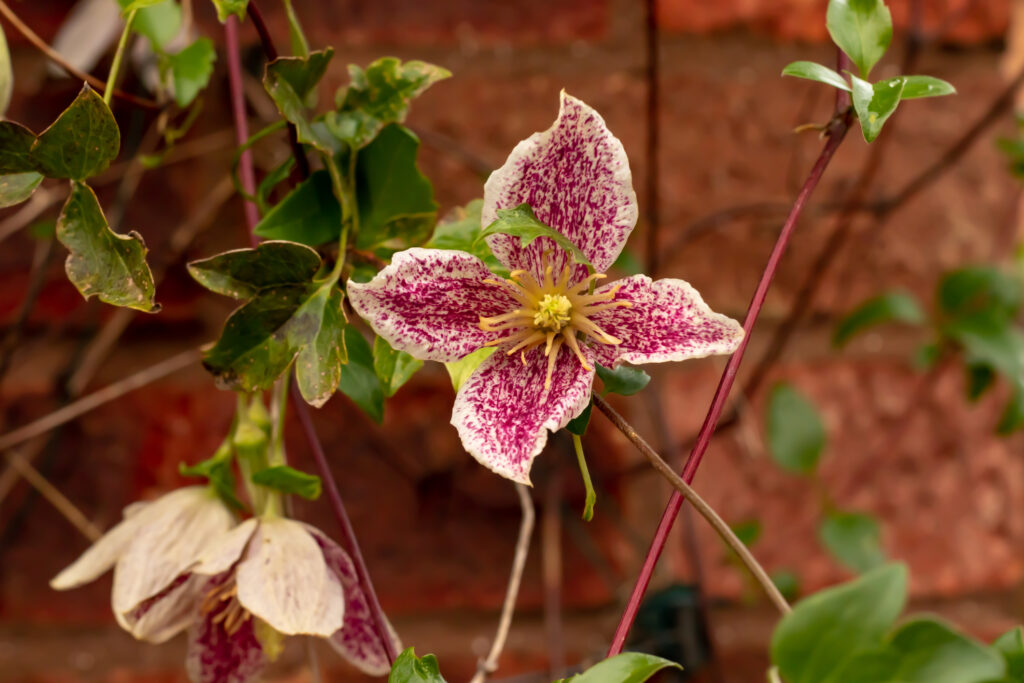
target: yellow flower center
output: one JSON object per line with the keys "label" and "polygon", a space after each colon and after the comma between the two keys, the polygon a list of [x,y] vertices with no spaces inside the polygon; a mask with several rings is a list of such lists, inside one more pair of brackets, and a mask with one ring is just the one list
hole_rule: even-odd
{"label": "yellow flower center", "polygon": [[621,284],[602,294],[588,293],[595,280],[606,278],[606,274],[593,274],[577,284],[569,286],[570,267],[566,266],[557,281],[552,276],[552,266],[546,265],[543,277],[540,282],[525,270],[513,271],[506,280],[489,279],[485,282],[506,287],[519,303],[519,307],[502,315],[480,318],[479,327],[485,331],[498,332],[512,330],[511,334],[490,340],[485,346],[509,344],[508,355],[519,352],[525,366],[525,352],[542,344],[548,360],[545,389],[550,389],[552,373],[558,353],[563,345],[571,349],[585,369],[592,370],[581,350],[579,341],[588,337],[601,344],[616,345],[622,342],[604,331],[589,318],[594,314],[607,309],[632,306],[629,301],[614,301]]}
{"label": "yellow flower center", "polygon": [[228,581],[210,590],[204,598],[201,604],[200,611],[204,615],[216,612],[212,619],[214,624],[221,624],[227,635],[233,635],[252,615],[243,607],[237,597],[237,587],[233,575]]}

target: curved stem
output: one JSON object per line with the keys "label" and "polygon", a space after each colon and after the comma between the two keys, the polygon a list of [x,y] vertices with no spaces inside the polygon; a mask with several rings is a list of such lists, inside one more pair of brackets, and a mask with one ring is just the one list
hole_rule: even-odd
{"label": "curved stem", "polygon": [[108,75],[103,97],[104,101],[109,107],[111,103],[121,65],[128,41],[137,12],[137,9],[132,9],[125,19],[125,25],[119,40],[111,66]]}
{"label": "curved stem", "polygon": [[572,440],[579,467],[585,488],[585,504],[582,519],[588,522],[592,520],[594,507],[596,500],[596,494],[592,482],[582,445],[581,437],[576,434],[572,434]]}

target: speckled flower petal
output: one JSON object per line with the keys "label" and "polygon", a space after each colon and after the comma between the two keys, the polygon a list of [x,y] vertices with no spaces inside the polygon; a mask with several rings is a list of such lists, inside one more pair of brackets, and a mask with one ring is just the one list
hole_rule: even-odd
{"label": "speckled flower petal", "polygon": [[291,519],[262,519],[244,558],[235,570],[240,604],[282,634],[289,635],[305,634],[329,637],[343,625],[344,604],[340,582],[328,569],[319,547],[304,525]]}
{"label": "speckled flower petal", "polygon": [[[266,662],[261,645],[255,634],[253,618],[244,619],[234,633],[228,634],[223,627],[223,621],[214,621],[219,612],[212,611],[197,619],[190,632],[186,663],[186,670],[190,681],[194,683],[248,683],[257,679]],[[212,579],[207,577],[203,592],[213,590],[231,578],[226,572]]]}
{"label": "speckled flower petal", "polygon": [[628,300],[633,306],[613,308],[593,314],[590,320],[623,343],[616,346],[593,344],[596,361],[610,368],[625,362],[639,364],[682,360],[734,352],[744,336],[741,325],[727,316],[713,312],[693,287],[683,280],[663,279],[655,281],[644,275],[638,275],[598,288],[598,294],[622,285],[615,297],[615,301]]}
{"label": "speckled flower petal", "polygon": [[115,611],[115,616],[120,626],[137,639],[153,643],[162,643],[188,628],[199,616],[199,607],[202,589],[210,578],[186,572],[180,576],[161,592],[147,599],[131,610],[123,614]]}
{"label": "speckled flower petal", "polygon": [[483,281],[496,278],[479,259],[465,252],[415,248],[395,254],[391,263],[367,283],[348,282],[347,293],[354,309],[375,331],[395,348],[422,360],[451,362],[461,358],[495,337],[495,333],[482,331],[479,326],[480,316],[490,317],[511,311],[520,305],[505,287]]}
{"label": "speckled flower petal", "polygon": [[92,545],[74,562],[63,570],[49,582],[54,590],[67,590],[93,581],[115,565],[118,559],[135,537],[137,530],[137,520],[127,517],[109,530]]}
{"label": "speckled flower petal", "polygon": [[[550,391],[544,389],[548,361],[543,352],[543,347],[538,346],[525,353],[525,365],[518,353],[510,356],[500,349],[483,362],[459,390],[454,405],[452,423],[457,429],[465,449],[481,463],[498,474],[514,481],[529,484],[529,473],[534,457],[541,452],[547,440],[548,432],[560,429],[584,410],[589,401],[594,371],[584,369],[577,357],[566,348],[559,349],[551,380]],[[581,350],[587,356],[589,365],[593,365],[589,349],[584,345]]]}
{"label": "speckled flower petal", "polygon": [[251,518],[244,521],[228,531],[210,540],[202,549],[197,557],[197,561],[192,571],[196,573],[211,576],[219,574],[227,570],[237,562],[244,552],[259,524],[259,519]]}
{"label": "speckled flower petal", "polygon": [[[491,174],[485,185],[481,224],[486,227],[497,218],[497,209],[513,208],[525,202],[530,204],[539,220],[560,231],[586,255],[598,272],[605,272],[617,258],[637,220],[637,204],[628,161],[622,144],[608,129],[602,117],[592,107],[562,91],[559,117],[547,131],[536,133],[516,146],[503,166]],[[542,274],[542,253],[552,249],[552,262],[557,273],[567,261],[564,254],[549,238],[540,238],[524,249],[519,239],[504,235],[488,237],[488,242],[497,258],[511,270],[526,269],[538,277]],[[577,279],[584,277],[585,268],[577,266]]]}
{"label": "speckled flower petal", "polygon": [[[344,625],[327,640],[331,647],[361,671],[372,676],[382,676],[388,673],[390,666],[385,647],[379,635],[366,597],[359,582],[355,567],[349,555],[331,539],[317,529],[306,526],[320,548],[329,569],[335,574],[342,584],[345,600]],[[393,641],[395,652],[402,652],[402,645],[392,626],[388,623],[389,634]]]}

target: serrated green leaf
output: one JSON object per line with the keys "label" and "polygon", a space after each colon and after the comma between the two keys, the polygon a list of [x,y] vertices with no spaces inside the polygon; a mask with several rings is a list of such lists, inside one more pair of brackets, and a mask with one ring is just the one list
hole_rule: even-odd
{"label": "serrated green leaf", "polygon": [[485,240],[478,239],[482,229],[481,225],[482,199],[474,199],[463,207],[456,208],[437,224],[432,237],[425,247],[429,248],[464,251],[479,257],[492,272],[507,275],[507,271],[494,256]]}
{"label": "serrated green leaf", "polygon": [[898,655],[899,667],[890,680],[894,683],[976,683],[1003,676],[1006,666],[999,654],[937,620],[928,618],[918,618],[904,624],[890,637],[889,649]]}
{"label": "serrated green leaf", "polygon": [[26,127],[12,121],[0,121],[0,175],[17,174],[36,171],[36,167],[30,157],[30,151],[36,140],[35,134]]}
{"label": "serrated green leaf", "polygon": [[902,94],[902,100],[912,99],[943,96],[956,94],[955,88],[948,82],[934,77],[923,75],[902,76],[905,83]]}
{"label": "serrated green leaf", "polygon": [[195,280],[211,291],[234,298],[247,299],[256,295],[260,290],[276,286],[309,283],[321,266],[321,260],[316,251],[303,245],[285,241],[266,241],[255,247],[233,250],[189,263],[188,270]]}
{"label": "serrated green leaf", "polygon": [[31,196],[44,177],[36,172],[29,172],[0,175],[0,208],[6,208],[25,201]]}
{"label": "serrated green leaf", "polygon": [[593,403],[592,399],[581,414],[572,420],[566,425],[566,429],[572,434],[583,437],[589,424],[592,412]]}
{"label": "serrated green leaf", "polygon": [[120,142],[119,128],[109,108],[102,98],[86,84],[74,101],[58,118],[53,124],[40,134],[31,149],[29,156],[37,171],[47,177],[84,180],[103,171],[118,154]]}
{"label": "serrated green leaf", "polygon": [[683,669],[679,664],[657,656],[638,652],[626,652],[597,663],[582,673],[567,679],[573,683],[642,683],[659,671],[668,668]]}
{"label": "serrated green leaf", "polygon": [[546,225],[537,219],[529,204],[525,203],[511,209],[497,209],[498,218],[480,232],[477,237],[477,241],[482,241],[488,236],[498,234],[505,234],[520,238],[524,247],[541,237],[545,237],[551,240],[567,252],[573,255],[577,263],[584,265],[592,270],[592,265],[580,249],[563,234]]}
{"label": "serrated green leaf", "polygon": [[255,472],[251,478],[251,482],[288,494],[297,495],[308,500],[316,500],[321,494],[321,478],[286,466],[273,466]]}
{"label": "serrated green leaf", "polygon": [[422,245],[429,237],[436,222],[437,208],[431,183],[419,170],[416,162],[420,142],[412,132],[397,123],[383,128],[374,140],[358,153],[356,169],[356,185],[359,214],[358,249],[373,250],[383,246],[399,249]]}
{"label": "serrated green leaf", "polygon": [[821,591],[797,603],[792,612],[781,619],[773,635],[771,649],[772,663],[778,667],[783,678],[789,683],[823,683],[859,650],[881,646],[883,638],[902,610],[906,599],[907,570],[902,564],[890,564],[871,571],[848,583]]}
{"label": "serrated green leaf", "polygon": [[398,58],[386,57],[372,62],[365,70],[356,65],[349,65],[350,85],[340,89],[336,95],[336,110],[327,114],[324,120],[331,133],[354,149],[360,149],[372,141],[385,125],[392,123],[401,123],[407,114],[410,101],[436,82],[447,78],[452,74],[444,68],[419,61],[401,62]]}
{"label": "serrated green leaf", "polygon": [[337,240],[341,230],[341,207],[333,192],[331,179],[328,171],[320,170],[313,173],[267,213],[255,228],[255,233],[263,238],[292,241],[311,246],[316,246]]}
{"label": "serrated green leaf", "polygon": [[886,121],[895,111],[899,104],[902,95],[904,84],[903,78],[899,77],[872,84],[851,75],[851,80],[853,87],[852,101],[860,123],[864,139],[869,143],[876,139]]}
{"label": "serrated green leaf", "polygon": [[311,145],[320,151],[332,157],[342,149],[341,143],[330,134],[323,121],[311,121],[307,114],[307,104],[333,55],[333,49],[329,48],[325,50],[311,53],[307,58],[295,57],[281,57],[268,64],[263,80],[264,86],[283,117],[288,121],[295,125],[299,142]]}
{"label": "serrated green leaf", "polygon": [[382,422],[385,396],[383,388],[374,368],[374,361],[372,349],[364,337],[351,326],[345,328],[345,340],[348,351],[348,363],[342,367],[338,389],[352,400],[377,423]]}
{"label": "serrated green leaf", "polygon": [[457,392],[465,382],[479,366],[485,360],[495,351],[495,347],[483,347],[456,361],[444,363],[445,367],[449,374],[455,391]]}
{"label": "serrated green leaf", "polygon": [[847,92],[851,92],[851,87],[841,75],[835,71],[818,63],[807,61],[798,61],[788,64],[782,71],[782,76],[791,76],[823,83]]}
{"label": "serrated green leaf", "polygon": [[159,51],[164,49],[167,45],[180,32],[182,17],[182,8],[176,0],[162,0],[157,3],[139,10],[132,25],[132,29],[147,38],[155,50]]}
{"label": "serrated green leaf", "polygon": [[992,649],[1002,656],[1006,664],[1008,679],[1014,683],[1024,683],[1024,629],[1018,626],[1003,634],[993,642]]}
{"label": "serrated green leaf", "polygon": [[407,353],[393,349],[387,341],[381,337],[376,337],[373,344],[373,364],[375,372],[387,397],[393,396],[401,386],[405,384],[423,365],[423,361],[414,358]]}
{"label": "serrated green leaf", "polygon": [[774,387],[769,397],[766,415],[766,430],[769,449],[774,460],[783,468],[794,473],[809,474],[815,469],[823,453],[826,440],[825,428],[813,404],[788,383],[780,383]]}
{"label": "serrated green leaf", "polygon": [[168,56],[174,85],[174,95],[176,103],[181,107],[187,107],[202,90],[206,87],[213,72],[213,65],[216,59],[216,52],[211,39],[204,37],[200,37],[191,44],[176,54]]}
{"label": "serrated green leaf", "polygon": [[867,78],[872,68],[884,54],[891,43],[893,30],[891,15],[883,0],[829,0],[826,18],[826,27],[835,44],[844,51],[858,68],[862,78]]}
{"label": "serrated green leaf", "polygon": [[409,647],[397,657],[391,669],[388,679],[388,683],[445,683],[445,679],[440,675],[438,662],[435,656],[431,654],[425,655],[421,658],[417,658],[414,647]]}
{"label": "serrated green leaf", "polygon": [[842,347],[858,334],[869,328],[883,323],[896,322],[918,325],[925,322],[926,316],[913,295],[903,291],[891,291],[867,300],[844,318],[836,327],[832,341],[835,347]]}
{"label": "serrated green leaf", "polygon": [[827,550],[844,565],[856,572],[861,573],[868,571],[884,563],[886,558],[881,546],[881,532],[877,521],[867,514],[836,511],[828,514],[822,521],[818,530],[820,540]]}
{"label": "serrated green leaf", "polygon": [[622,365],[615,369],[607,368],[599,364],[595,365],[596,372],[604,384],[603,394],[610,393],[629,396],[637,393],[646,387],[651,378],[644,370],[626,365]]}
{"label": "serrated green leaf", "polygon": [[248,4],[248,0],[212,0],[217,12],[218,18],[221,23],[225,23],[230,15],[235,15],[240,19],[244,19],[246,14]]}
{"label": "serrated green leaf", "polygon": [[8,45],[3,29],[0,26],[0,119],[6,114],[13,93],[14,83],[14,75]]}
{"label": "serrated green leaf", "polygon": [[72,181],[70,194],[58,219],[56,234],[59,241],[70,251],[65,267],[69,279],[86,299],[95,296],[106,303],[147,312],[156,312],[160,308],[153,300],[155,287],[150,269],[145,259],[146,249],[140,236],[135,231],[126,236],[114,233],[109,226],[92,189],[80,182]]}

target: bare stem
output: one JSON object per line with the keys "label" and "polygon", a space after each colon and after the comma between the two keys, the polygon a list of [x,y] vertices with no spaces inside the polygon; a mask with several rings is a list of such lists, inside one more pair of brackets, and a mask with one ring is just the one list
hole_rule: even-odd
{"label": "bare stem", "polygon": [[470,683],[483,683],[489,673],[496,671],[500,655],[503,650],[510,629],[535,522],[535,511],[528,487],[516,482],[515,487],[519,496],[522,512],[522,518],[509,581],[496,635],[487,657],[480,664]]}
{"label": "bare stem", "polygon": [[783,615],[789,613],[791,608],[767,573],[744,544],[718,514],[693,490],[636,431],[630,424],[609,405],[605,399],[595,394],[594,403],[648,460],[655,470],[668,480],[680,495],[694,507],[714,529],[722,539],[739,557],[742,562],[761,586],[772,603]]}
{"label": "bare stem", "polygon": [[137,13],[137,9],[132,9],[125,19],[125,24],[116,49],[115,54],[108,75],[103,97],[104,101],[109,107],[111,103],[120,69],[123,58],[131,32],[133,23]]}
{"label": "bare stem", "polygon": [[[231,104],[238,146],[242,147],[247,143],[249,136],[243,85],[238,33],[238,18],[231,14],[225,24],[225,34]],[[256,190],[255,174],[251,149],[245,149],[241,154],[239,160],[239,174],[242,188],[249,197],[255,196]],[[252,230],[259,221],[258,206],[248,198],[243,198],[243,205],[248,228],[247,233],[250,244],[255,247],[259,240]]]}

